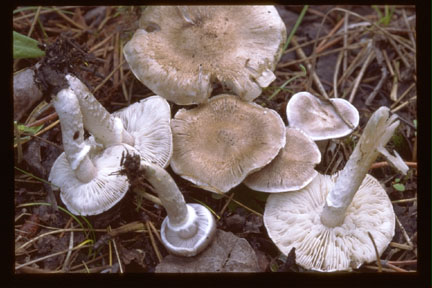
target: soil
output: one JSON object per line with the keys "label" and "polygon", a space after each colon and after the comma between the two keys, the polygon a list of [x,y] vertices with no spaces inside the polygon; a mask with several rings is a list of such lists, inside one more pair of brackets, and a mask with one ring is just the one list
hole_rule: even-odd
{"label": "soil", "polygon": [[[392,6],[388,24],[383,20],[385,8],[379,6],[381,17],[373,6],[324,6],[310,6],[295,34],[295,40],[308,58],[304,59],[299,55],[297,44],[291,42],[276,69],[277,78],[254,102],[277,111],[286,122],[285,107],[291,96],[298,91],[308,91],[316,95],[324,96],[311,78],[315,72],[329,97],[335,97],[334,80],[335,69],[339,66],[337,93],[339,97],[349,98],[355,87],[352,103],[360,112],[360,127],[351,135],[341,139],[331,140],[324,148],[322,162],[316,168],[320,173],[331,174],[343,168],[372,112],[382,105],[390,107],[400,118],[401,124],[387,147],[396,150],[411,167],[405,177],[386,164],[372,168],[369,173],[380,181],[391,199],[398,220],[394,238],[381,257],[382,265],[371,263],[363,265],[356,272],[402,272],[417,271],[417,131],[416,81],[415,6]],[[120,203],[110,210],[100,215],[88,217],[73,216],[66,212],[57,192],[53,195],[46,182],[52,164],[62,151],[60,125],[49,126],[57,120],[49,117],[54,111],[48,105],[49,97],[26,112],[19,122],[31,127],[33,122],[39,121],[47,130],[40,134],[21,132],[21,143],[15,147],[15,182],[15,273],[42,273],[89,272],[93,273],[154,272],[160,258],[168,254],[151,227],[158,230],[166,214],[162,207],[130,191]],[[45,95],[49,95],[53,87],[61,87],[55,75],[70,72],[78,76],[92,91],[99,86],[94,95],[108,111],[112,112],[154,94],[133,76],[122,56],[121,48],[136,30],[141,8],[129,6],[86,7],[42,7],[33,26],[37,10],[18,7],[14,13],[13,30],[26,35],[32,29],[31,37],[44,44],[47,57],[41,59],[28,59],[14,60],[14,72],[42,62],[38,78]],[[262,219],[267,194],[253,191],[241,184],[228,193],[226,197],[204,191],[167,169],[184,195],[186,202],[203,202],[218,215],[217,228],[246,239],[256,252],[261,272],[297,272],[305,270],[295,264],[295,250],[287,256],[282,255],[267,235]],[[286,25],[288,35],[304,6],[276,6]],[[334,29],[345,16],[345,11],[354,12],[348,17],[347,43]],[[361,54],[366,46],[369,42],[375,55],[367,65]],[[128,161],[126,173],[133,178],[135,166]],[[173,116],[182,107],[170,103]],[[272,97],[276,90],[290,78],[291,82]],[[309,60],[316,65],[308,69]],[[68,247],[77,247],[68,254]],[[302,73],[302,66],[307,68],[307,73]],[[338,29],[344,29],[343,22]]]}

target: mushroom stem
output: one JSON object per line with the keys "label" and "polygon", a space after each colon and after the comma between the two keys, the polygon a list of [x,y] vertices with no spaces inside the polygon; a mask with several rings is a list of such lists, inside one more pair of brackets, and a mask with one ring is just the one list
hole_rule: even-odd
{"label": "mushroom stem", "polygon": [[178,187],[170,175],[162,168],[157,165],[141,161],[141,169],[145,171],[145,178],[153,187],[158,196],[167,212],[168,219],[171,226],[180,226],[187,222],[188,216],[188,210],[183,196]]}
{"label": "mushroom stem", "polygon": [[373,113],[366,126],[361,137],[347,163],[343,170],[339,174],[334,187],[327,195],[326,202],[320,217],[323,224],[329,227],[336,227],[343,223],[345,216],[345,212],[366,175],[370,167],[390,139],[399,124],[396,115],[389,116],[389,109],[386,107],[381,107]]}
{"label": "mushroom stem", "polygon": [[71,88],[75,93],[78,99],[83,118],[83,122],[86,129],[95,137],[101,141],[103,145],[108,146],[123,143],[134,147],[134,138],[123,126],[122,121],[118,118],[111,115],[97,100],[85,85],[76,77],[69,74],[65,76]]}
{"label": "mushroom stem", "polygon": [[75,173],[76,177],[82,182],[86,183],[93,179],[96,175],[96,169],[92,162],[88,157],[88,153],[90,149],[89,145],[85,144],[84,139],[83,117],[80,110],[80,106],[77,98],[73,90],[69,87],[59,91],[53,98],[53,104],[60,120],[62,135],[62,139],[65,155],[70,164],[72,169]]}

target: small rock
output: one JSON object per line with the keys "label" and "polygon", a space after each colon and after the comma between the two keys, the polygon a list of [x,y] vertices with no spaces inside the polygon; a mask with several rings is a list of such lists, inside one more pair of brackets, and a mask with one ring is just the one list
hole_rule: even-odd
{"label": "small rock", "polygon": [[249,244],[246,239],[237,237],[233,233],[220,230],[217,230],[215,238],[209,247],[200,254],[193,257],[180,257],[172,255],[166,256],[156,268],[156,273],[186,273],[209,272],[261,272],[255,252]]}

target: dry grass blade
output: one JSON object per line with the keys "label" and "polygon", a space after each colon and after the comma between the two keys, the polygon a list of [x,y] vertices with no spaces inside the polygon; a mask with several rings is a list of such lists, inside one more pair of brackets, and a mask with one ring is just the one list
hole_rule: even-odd
{"label": "dry grass blade", "polygon": [[354,85],[348,100],[351,104],[353,102],[354,98],[361,80],[366,70],[366,69],[375,56],[375,54],[373,50],[368,49],[367,52],[369,52],[367,57],[362,66],[355,80]]}
{"label": "dry grass blade", "polygon": [[159,264],[162,260],[162,257],[160,252],[154,239],[150,226],[149,221],[147,221],[146,224],[148,233],[150,238],[151,244],[158,259]]}
{"label": "dry grass blade", "polygon": [[376,246],[375,242],[370,232],[368,232],[368,235],[372,242],[375,252],[376,256],[376,260],[378,267],[378,272],[382,272],[382,266],[379,255],[378,250]]}
{"label": "dry grass blade", "polygon": [[71,249],[68,249],[61,251],[35,259],[25,263],[15,266],[15,270],[18,270],[22,268],[23,267],[39,262],[49,258],[63,254],[68,252],[69,251],[74,251],[79,249],[88,248],[92,246],[93,245],[83,245],[81,246],[79,245]]}

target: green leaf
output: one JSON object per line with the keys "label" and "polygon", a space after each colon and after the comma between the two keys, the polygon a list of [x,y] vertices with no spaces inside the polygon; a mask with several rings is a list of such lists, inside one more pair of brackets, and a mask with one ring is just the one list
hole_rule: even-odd
{"label": "green leaf", "polygon": [[15,31],[13,31],[13,58],[15,59],[26,58],[33,58],[40,57],[45,55],[45,52],[41,50],[38,46],[39,42],[31,38],[21,34]]}
{"label": "green leaf", "polygon": [[39,131],[40,131],[43,126],[43,124],[38,126],[33,127],[29,127],[22,124],[18,124],[18,128],[20,132],[24,133],[35,134]]}
{"label": "green leaf", "polygon": [[395,183],[397,184],[393,184],[393,188],[396,189],[396,190],[401,192],[405,191],[405,186],[401,183]]}

